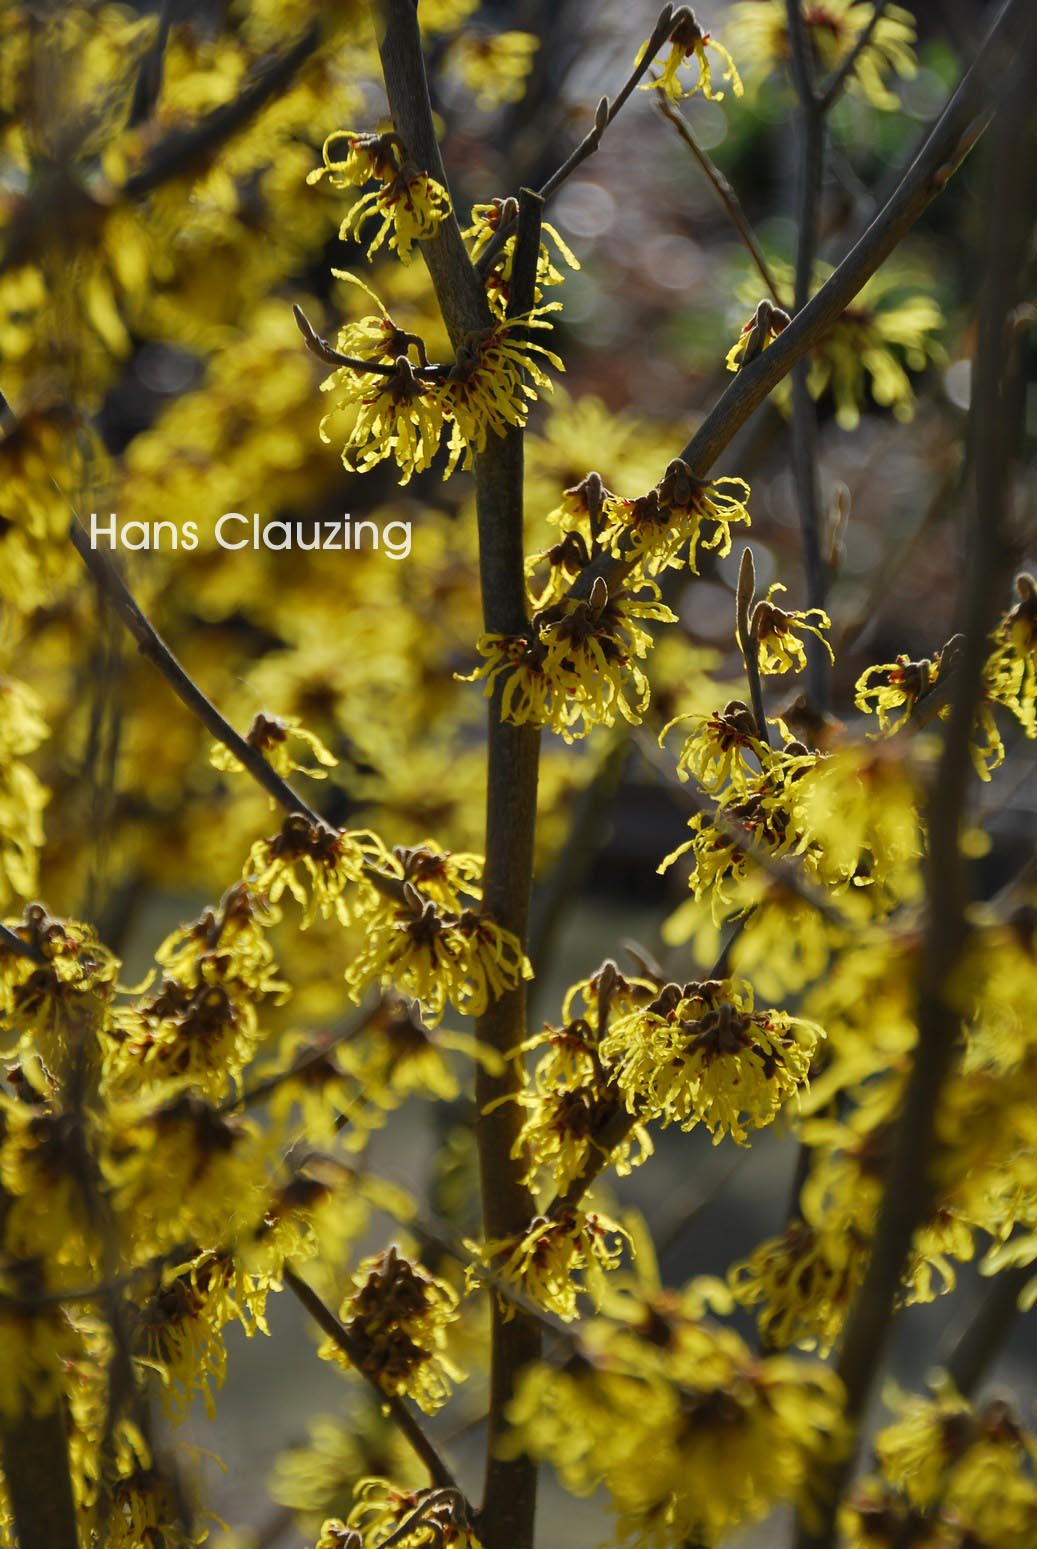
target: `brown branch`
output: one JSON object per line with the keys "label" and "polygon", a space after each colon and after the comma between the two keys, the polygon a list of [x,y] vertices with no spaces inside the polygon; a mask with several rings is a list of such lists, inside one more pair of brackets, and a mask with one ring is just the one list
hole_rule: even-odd
{"label": "brown branch", "polygon": [[68,1436],[63,1406],[57,1399],[54,1408],[40,1416],[27,1409],[13,1424],[6,1424],[0,1435],[0,1457],[19,1549],[79,1549],[79,1537],[69,1467]]}
{"label": "brown branch", "polygon": [[1028,1264],[1003,1270],[994,1277],[988,1292],[981,1301],[972,1319],[965,1327],[944,1364],[946,1370],[956,1388],[966,1397],[972,1397],[1004,1341],[1018,1312],[1018,1299],[1024,1288],[1037,1274],[1037,1265]]}
{"label": "brown branch", "polygon": [[31,943],[24,941],[7,925],[0,923],[0,952],[8,951],[38,964],[45,964],[48,960],[40,948]]}
{"label": "brown branch", "polygon": [[[643,53],[615,99],[601,97],[596,110],[594,124],[565,161],[546,181],[538,191],[541,199],[546,203],[578,166],[597,150],[604,134],[649,69],[656,55],[669,34],[674,6],[666,3],[661,12]],[[482,277],[489,273],[496,258],[516,228],[514,220],[500,226],[477,260],[475,268]]]}
{"label": "brown branch", "polygon": [[[505,723],[501,717],[501,682],[488,704],[488,780],[483,898],[485,911],[526,945],[532,874],[540,734],[536,728]],[[489,436],[485,450],[474,457],[483,626],[488,632],[521,633],[528,627],[523,542],[523,430],[512,426],[504,436]],[[532,1549],[538,1468],[530,1458],[504,1459],[498,1455],[507,1410],[521,1371],[538,1357],[542,1345],[538,1323],[523,1314],[508,1317],[496,1302],[493,1309],[490,1385],[490,1418],[480,1536],[487,1549]],[[533,1195],[522,1181],[522,1163],[513,1153],[522,1118],[516,1103],[498,1100],[516,1095],[521,1077],[515,1061],[503,1061],[501,1074],[476,1066],[477,1128],[484,1231],[490,1239],[524,1231],[534,1213]],[[392,121],[413,159],[441,183],[446,181],[435,132],[414,0],[379,0],[377,10],[384,32],[379,46]],[[467,332],[489,325],[489,312],[482,282],[469,258],[454,217],[441,224],[437,238],[420,244],[454,348],[458,348]],[[541,198],[523,189],[508,309],[512,318],[532,308],[540,240]],[[504,1056],[524,1040],[527,1020],[525,981],[493,1002],[476,1024],[479,1040]]]}
{"label": "brown branch", "polygon": [[[785,0],[791,51],[791,71],[799,104],[799,157],[797,207],[797,246],[794,287],[794,313],[800,313],[810,299],[819,235],[820,204],[825,150],[825,110],[815,88],[807,30],[799,0]],[[792,426],[793,472],[799,510],[801,539],[808,608],[824,608],[830,573],[822,549],[817,409],[808,386],[809,365],[804,356],[792,370]],[[831,665],[823,643],[813,637],[807,643],[807,685],[815,710],[825,713],[830,697]]]}
{"label": "brown branch", "polygon": [[452,1472],[425,1432],[411,1406],[400,1396],[387,1393],[379,1383],[376,1375],[366,1370],[363,1353],[347,1329],[314,1291],[287,1263],[281,1272],[284,1282],[325,1334],[342,1349],[359,1376],[368,1382],[378,1399],[428,1472],[433,1485],[454,1491],[464,1499]]}
{"label": "brown branch", "polygon": [[[987,246],[973,402],[975,484],[968,559],[963,643],[957,659],[955,690],[945,737],[928,801],[926,884],[928,918],[921,953],[915,1054],[895,1129],[869,1263],[847,1319],[836,1369],[846,1390],[846,1417],[852,1427],[859,1424],[879,1369],[904,1268],[916,1230],[930,1212],[935,1195],[932,1164],[939,1104],[960,1034],[961,1017],[946,984],[967,940],[967,880],[960,848],[960,834],[972,773],[970,745],[976,708],[980,700],[988,634],[1014,557],[1008,539],[1010,471],[1017,417],[1018,374],[1005,371],[1005,328],[1021,289],[1035,192],[1028,154],[1034,147],[1031,76],[1037,62],[1037,24],[1032,17],[1012,64],[1002,61],[1003,103],[996,116],[986,220]],[[799,1549],[829,1549],[835,1541],[839,1499],[850,1465],[820,1470],[816,1498],[824,1503],[818,1525],[799,1528]]]}
{"label": "brown branch", "polygon": [[267,792],[287,811],[300,813],[315,824],[322,824],[322,819],[277,773],[261,753],[232,727],[186,672],[137,604],[111,559],[101,550],[94,548],[86,531],[77,517],[73,516],[70,531],[71,540],[102,594],[136,640],[139,650],[161,673],[181,701],[235,757]]}
{"label": "brown branch", "polygon": [[769,265],[733,187],[722,171],[698,143],[689,124],[677,105],[661,92],[656,102],[659,112],[674,128],[683,142],[692,153],[713,189],[747,250],[773,300],[779,307],[784,308],[786,302],[780,294]]}

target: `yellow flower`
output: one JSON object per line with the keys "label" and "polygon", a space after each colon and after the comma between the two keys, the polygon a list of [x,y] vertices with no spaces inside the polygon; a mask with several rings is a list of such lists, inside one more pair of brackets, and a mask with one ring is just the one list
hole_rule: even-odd
{"label": "yellow flower", "polygon": [[[496,198],[487,204],[476,204],[471,209],[471,225],[461,233],[469,243],[471,258],[476,260],[501,226],[516,218],[518,209],[517,200]],[[510,295],[510,287],[516,238],[514,234],[507,239],[485,278],[487,297],[493,310],[501,316],[505,315]],[[546,242],[542,240],[539,251],[534,299],[537,304],[542,300],[542,287],[561,284],[565,277],[556,266]],[[542,222],[542,234],[551,240],[565,264],[573,271],[580,270],[580,264],[554,226],[547,222]]]}
{"label": "yellow flower", "polygon": [[[872,29],[873,6],[869,0],[813,0],[801,7],[807,37],[818,69],[833,74],[851,54],[865,28],[871,28],[870,39],[856,61],[848,83],[849,89],[865,97],[874,107],[896,111],[901,104],[886,82],[891,75],[911,79],[918,69],[913,47],[916,31],[914,18],[907,9],[888,4]],[[790,58],[786,0],[743,0],[732,9],[731,26],[739,40],[747,77],[761,79]]]}
{"label": "yellow flower", "polygon": [[561,1371],[539,1364],[524,1371],[508,1415],[513,1431],[504,1443],[509,1456],[522,1451],[552,1464],[567,1490],[587,1496],[604,1483],[618,1518],[618,1537],[634,1544],[715,1543],[732,1530],[762,1518],[781,1500],[808,1506],[808,1479],[818,1460],[837,1456],[843,1444],[840,1383],[825,1367],[780,1356],[756,1357],[734,1331],[703,1321],[700,1298],[661,1295],[632,1301],[624,1321],[597,1319],[585,1328],[579,1359]]}
{"label": "yellow flower", "polygon": [[486,680],[485,697],[491,697],[499,679],[503,681],[500,718],[515,723],[549,727],[568,741],[587,735],[593,725],[614,725],[617,711],[628,721],[637,725],[649,701],[649,681],[638,664],[646,655],[652,639],[640,621],[675,622],[676,615],[660,601],[657,586],[643,581],[641,590],[649,589],[648,600],[618,592],[610,598],[604,581],[599,577],[588,600],[565,599],[534,615],[530,635],[508,636],[487,633],[476,644],[486,662],[463,681]]}
{"label": "yellow flower", "polygon": [[905,655],[899,655],[893,664],[877,664],[865,669],[855,684],[855,705],[861,712],[878,714],[880,732],[890,734],[899,730],[909,719],[916,703],[936,682],[940,669],[940,652],[935,658],[912,661]]}
{"label": "yellow flower", "polygon": [[352,916],[346,890],[355,892],[359,908],[369,905],[373,889],[368,875],[372,868],[394,876],[396,869],[377,836],[367,831],[336,831],[322,823],[316,824],[301,814],[289,814],[277,835],[254,843],[246,865],[246,879],[255,891],[265,895],[275,906],[286,891],[303,909],[302,927],[311,923],[318,913],[326,919],[334,917],[347,924]]}
{"label": "yellow flower", "polygon": [[371,374],[340,366],[321,383],[321,391],[337,394],[335,406],[320,422],[320,438],[330,445],[329,422],[336,420],[338,412],[354,405],[357,411],[341,456],[345,467],[352,472],[366,473],[385,460],[392,460],[399,471],[399,483],[407,484],[414,473],[426,470],[435,458],[444,429],[445,410],[441,385],[413,367],[405,354],[400,354],[391,373]]}
{"label": "yellow flower", "polygon": [[44,840],[42,817],[49,793],[23,758],[35,750],[48,734],[41,703],[31,690],[15,680],[0,676],[0,907],[15,897],[26,900],[36,892],[38,877],[38,856]]}
{"label": "yellow flower", "polygon": [[464,1015],[480,1016],[492,1002],[533,973],[517,938],[490,918],[465,908],[459,915],[444,911],[409,882],[404,882],[400,899],[380,899],[365,913],[366,944],[347,971],[346,979],[355,994],[372,982],[394,987],[420,1001],[426,1018],[434,1025],[441,1018],[448,999]]}
{"label": "yellow flower", "polygon": [[[586,1293],[597,1307],[605,1292],[605,1272],[617,1268],[622,1258],[622,1244],[629,1236],[615,1221],[597,1212],[566,1208],[553,1217],[537,1216],[526,1231],[507,1238],[489,1240],[475,1249],[479,1258],[505,1286],[512,1286],[539,1306],[568,1322],[577,1316],[577,1295]],[[480,1271],[473,1268],[469,1277],[477,1283]],[[509,1311],[506,1299],[502,1298],[505,1309]]]}
{"label": "yellow flower", "polygon": [[1019,600],[998,625],[992,636],[992,648],[985,667],[984,686],[988,698],[1010,709],[1020,722],[1028,738],[1037,738],[1037,583],[1026,573],[1017,576],[1016,587]]}
{"label": "yellow flower", "polygon": [[[359,234],[360,227],[372,216],[381,216],[381,224],[367,252],[370,260],[386,239],[404,263],[409,262],[414,242],[436,236],[439,227],[452,211],[449,197],[442,185],[409,161],[402,140],[393,132],[373,136],[340,129],[328,137],[323,146],[323,166],[310,173],[307,180],[311,185],[327,175],[335,188],[362,187],[374,177],[383,185],[356,200],[340,229],[340,239]],[[345,150],[345,156],[335,156],[341,145]]]}
{"label": "yellow flower", "polygon": [[721,558],[731,551],[731,523],[750,521],[746,505],[751,490],[745,480],[726,476],[713,480],[698,480],[684,462],[677,458],[670,463],[660,484],[635,501],[609,495],[604,501],[600,542],[618,557],[637,559],[641,574],[654,576],[667,567],[679,568],[685,563],[696,573],[699,547],[716,552]]}
{"label": "yellow flower", "polygon": [[[893,259],[870,278],[850,305],[836,318],[809,355],[808,389],[815,399],[830,391],[835,405],[837,423],[842,429],[855,430],[868,397],[891,413],[905,424],[914,417],[915,396],[910,375],[945,357],[937,335],[944,321],[937,301],[920,287],[926,283],[915,269]],[[742,300],[755,307],[757,312],[727,356],[729,369],[735,369],[768,345],[789,314],[765,302],[757,303],[759,281],[755,269],[738,291]],[[771,255],[770,266],[781,292],[792,300],[792,271],[789,264]],[[773,400],[785,410],[790,404],[790,390],[787,380],[776,388]],[[818,261],[814,273],[815,290],[833,273],[830,265]],[[767,327],[758,326],[762,314]],[[784,18],[784,0],[778,1]]]}
{"label": "yellow flower", "polygon": [[660,746],[674,726],[686,721],[696,722],[697,728],[684,742],[676,767],[679,778],[684,781],[693,776],[706,791],[716,792],[728,783],[745,789],[752,767],[747,761],[750,756],[760,765],[766,755],[766,748],[758,736],[755,719],[748,707],[741,700],[731,700],[720,711],[679,716],[667,723],[659,737]]}
{"label": "yellow flower", "polygon": [[519,102],[524,95],[526,78],[532,67],[534,55],[539,46],[539,39],[533,34],[516,30],[497,33],[467,32],[457,37],[448,48],[446,62],[475,97],[476,105],[484,111],[491,111],[505,103]]}
{"label": "yellow flower", "polygon": [[332,1537],[323,1549],[358,1549],[363,1541],[374,1546],[390,1540],[404,1549],[482,1549],[469,1519],[466,1503],[458,1490],[449,1488],[402,1489],[383,1478],[371,1477],[358,1483],[355,1504],[347,1519],[354,1537]]}
{"label": "yellow flower", "polygon": [[806,666],[806,653],[800,635],[810,634],[820,641],[833,663],[834,653],[823,632],[831,628],[831,621],[824,609],[814,608],[803,611],[786,611],[771,601],[775,593],[787,590],[783,584],[775,582],[769,588],[765,598],[755,604],[751,621],[751,635],[759,644],[758,662],[760,672],[767,675],[804,671]]}
{"label": "yellow flower", "polygon": [[[316,779],[327,779],[327,769],[335,767],[338,761],[314,733],[307,730],[297,716],[272,717],[260,712],[255,716],[247,734],[246,741],[265,757],[278,774],[287,778],[294,772],[302,773]],[[227,772],[243,772],[244,767],[223,743],[215,743],[210,752],[210,762],[214,768]],[[317,761],[319,768],[299,761],[300,754],[293,752],[292,742],[301,744]]]}
{"label": "yellow flower", "polygon": [[551,390],[552,384],[536,357],[541,357],[558,370],[565,370],[562,361],[554,352],[526,337],[528,330],[552,328],[544,313],[558,309],[554,302],[517,317],[499,321],[493,327],[467,334],[444,381],[440,401],[443,414],[450,424],[450,456],[444,477],[448,477],[458,466],[470,467],[472,453],[484,450],[489,432],[503,437],[509,427],[524,425],[538,388]]}
{"label": "yellow flower", "polygon": [[621,1091],[631,1114],[679,1123],[686,1131],[703,1122],[717,1144],[728,1132],[739,1145],[748,1145],[748,1130],[769,1125],[788,1102],[796,1099],[808,1080],[812,1058],[824,1033],[816,1024],[777,1010],[754,1011],[751,988],[743,982],[711,980],[704,982],[665,986],[652,1003],[617,1019],[600,1047],[601,1062]]}
{"label": "yellow flower", "polygon": [[446,1354],[446,1330],[458,1317],[458,1299],[455,1291],[392,1247],[361,1263],[353,1277],[354,1289],[343,1301],[338,1315],[350,1338],[351,1354],[330,1338],[320,1345],[320,1356],[348,1370],[355,1364],[388,1395],[408,1394],[425,1413],[434,1413],[450,1397],[451,1385],[462,1378]]}
{"label": "yellow flower", "polygon": [[[660,88],[675,103],[701,89],[705,97],[718,101],[723,100],[724,92],[714,90],[710,63],[706,49],[713,49],[726,67],[722,79],[729,81],[735,96],[743,95],[743,86],[732,56],[710,33],[703,31],[690,7],[680,5],[675,12],[669,38],[671,46],[659,78],[642,84],[641,89]],[[691,58],[696,59],[700,74],[693,86],[685,87],[679,79],[678,70]],[[647,48],[646,42],[634,63],[640,63]]]}

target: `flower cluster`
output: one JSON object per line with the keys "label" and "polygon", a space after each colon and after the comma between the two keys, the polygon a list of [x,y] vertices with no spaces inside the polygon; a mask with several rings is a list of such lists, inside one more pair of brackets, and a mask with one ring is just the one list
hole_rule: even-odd
{"label": "flower cluster", "polygon": [[[551,390],[552,384],[540,361],[563,371],[561,358],[528,334],[553,326],[544,315],[554,304],[534,308],[530,313],[504,319],[466,336],[451,367],[412,364],[406,352],[397,353],[391,371],[366,372],[356,365],[340,365],[321,385],[323,391],[336,394],[335,409],[322,419],[320,432],[324,441],[331,441],[329,426],[341,410],[357,410],[343,450],[343,462],[350,471],[367,472],[389,458],[395,462],[402,484],[431,465],[444,440],[448,449],[443,478],[471,464],[472,453],[484,450],[490,433],[502,437],[510,427],[523,426],[539,390]],[[381,362],[388,349],[421,344],[410,335],[401,336],[385,311],[351,326],[355,332],[364,324],[370,340],[360,357]]]}
{"label": "flower cluster", "polygon": [[658,1542],[716,1544],[723,1534],[763,1517],[781,1500],[809,1507],[808,1478],[818,1458],[836,1456],[842,1444],[840,1383],[820,1364],[795,1363],[782,1356],[755,1357],[736,1333],[704,1319],[704,1295],[693,1283],[684,1294],[631,1297],[617,1304],[617,1317],[595,1321],[584,1327],[579,1359],[561,1371],[538,1365],[525,1373],[510,1410],[509,1452],[523,1450],[552,1464],[566,1488],[582,1496],[604,1484],[616,1515],[619,1538],[637,1545]]}
{"label": "flower cluster", "polygon": [[410,259],[414,242],[435,237],[442,222],[451,214],[451,203],[445,188],[411,161],[399,136],[392,132],[378,135],[338,129],[323,142],[323,166],[310,173],[307,182],[316,183],[326,175],[334,188],[361,188],[374,179],[381,185],[357,200],[341,226],[340,239],[357,233],[369,218],[380,218],[381,223],[367,254],[371,258],[388,237],[390,246],[406,264]]}
{"label": "flower cluster", "polygon": [[811,1061],[824,1034],[816,1024],[780,1011],[754,1009],[751,987],[736,981],[711,980],[682,985],[667,984],[649,1004],[616,1018],[599,1049],[603,1065],[617,1085],[631,1113],[677,1123],[686,1131],[703,1122],[717,1144],[727,1133],[742,1146],[748,1143],[748,1131],[769,1125],[808,1082]]}
{"label": "flower cluster", "polygon": [[614,725],[617,711],[626,720],[637,725],[649,701],[649,681],[640,666],[652,643],[644,621],[673,622],[677,616],[661,601],[658,587],[646,581],[637,593],[618,591],[611,595],[604,579],[597,577],[588,599],[569,598],[535,613],[528,635],[486,634],[476,644],[485,661],[467,680],[485,679],[488,699],[500,683],[501,719],[511,722],[551,728],[567,741],[587,735],[594,725]]}
{"label": "flower cluster", "polygon": [[391,1247],[360,1264],[353,1277],[353,1291],[345,1297],[338,1314],[347,1338],[341,1342],[328,1338],[319,1349],[322,1357],[344,1368],[358,1368],[388,1395],[408,1394],[426,1414],[441,1408],[461,1375],[446,1354],[446,1329],[457,1317],[457,1296],[445,1282],[429,1274],[421,1265],[403,1256]]}

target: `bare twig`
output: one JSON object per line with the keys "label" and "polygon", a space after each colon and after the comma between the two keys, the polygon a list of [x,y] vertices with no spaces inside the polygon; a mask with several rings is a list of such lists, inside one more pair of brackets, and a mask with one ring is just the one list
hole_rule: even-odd
{"label": "bare twig", "polygon": [[[661,12],[644,51],[624,85],[613,100],[602,96],[596,110],[594,124],[566,160],[546,181],[539,190],[540,198],[547,202],[578,166],[597,150],[604,134],[646,73],[669,33],[674,6],[666,3]],[[500,226],[481,254],[475,266],[480,276],[489,273],[498,255],[515,229],[515,221]]]}
{"label": "bare twig", "polygon": [[[810,299],[819,232],[819,217],[825,146],[825,108],[816,91],[807,30],[799,0],[785,0],[791,52],[791,71],[799,104],[799,148],[797,242],[794,289],[794,314],[800,313]],[[792,370],[792,434],[793,468],[799,511],[808,607],[824,608],[828,586],[828,567],[822,548],[817,412],[808,384],[809,364],[801,357]],[[812,636],[807,645],[807,683],[814,708],[823,714],[827,710],[830,693],[831,664],[822,642]]]}
{"label": "bare twig", "polygon": [[25,958],[38,964],[45,964],[48,960],[43,952],[36,946],[21,939],[16,932],[0,922],[0,951],[8,951]]}
{"label": "bare twig", "polygon": [[132,634],[142,655],[152,662],[173,689],[179,699],[238,760],[267,792],[287,811],[300,813],[316,824],[322,824],[320,817],[277,773],[261,753],[232,727],[189,676],[139,607],[110,558],[101,550],[94,548],[87,533],[78,518],[74,516],[70,528],[71,541],[106,599]]}
{"label": "bare twig", "polygon": [[769,265],[732,185],[718,166],[698,143],[688,122],[674,102],[661,92],[657,100],[658,110],[673,126],[684,143],[692,153],[713,189],[749,254],[772,298],[780,308],[787,304],[780,294]]}
{"label": "bare twig", "polygon": [[284,1282],[325,1334],[341,1348],[360,1377],[366,1380],[376,1394],[382,1407],[387,1409],[394,1422],[428,1472],[434,1485],[454,1491],[464,1499],[452,1472],[420,1424],[411,1406],[401,1397],[386,1392],[373,1374],[366,1370],[363,1354],[349,1332],[317,1294],[289,1265],[285,1265],[282,1274]]}

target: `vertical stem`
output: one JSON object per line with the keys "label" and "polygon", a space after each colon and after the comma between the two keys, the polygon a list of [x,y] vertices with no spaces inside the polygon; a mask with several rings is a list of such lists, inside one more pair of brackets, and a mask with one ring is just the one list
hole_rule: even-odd
{"label": "vertical stem", "polygon": [[[488,707],[488,790],[483,897],[485,910],[526,945],[532,874],[540,734],[536,728],[501,721],[501,683]],[[485,450],[474,458],[484,628],[488,632],[521,633],[528,629],[523,543],[523,430],[514,426],[503,436],[490,435]],[[496,1456],[507,1409],[520,1371],[540,1355],[540,1326],[520,1312],[499,1307],[494,1298],[487,1466],[479,1535],[486,1549],[532,1549],[536,1503],[537,1466],[527,1457],[505,1461]],[[486,1105],[516,1094],[522,1077],[515,1061],[507,1061],[500,1076],[476,1068],[477,1132],[485,1235],[491,1239],[525,1232],[535,1212],[534,1198],[521,1180],[524,1169],[513,1151],[522,1119],[517,1104],[503,1101],[488,1115]],[[436,138],[414,0],[379,0],[375,11],[383,28],[379,45],[391,113],[412,161],[447,185]],[[436,239],[420,244],[455,348],[467,333],[491,325],[484,291],[452,216],[440,226]],[[532,308],[539,248],[542,198],[522,190],[508,313],[516,317]],[[490,1006],[477,1023],[478,1037],[503,1054],[510,1052],[526,1035],[526,989],[522,982]]]}
{"label": "vertical stem", "polygon": [[[502,677],[488,708],[488,780],[484,908],[527,945],[532,880],[540,735],[538,728],[512,725],[501,720]],[[518,1374],[541,1353],[541,1329],[535,1321],[493,1300],[490,1412],[486,1477],[480,1532],[487,1549],[532,1549],[536,1504],[537,1468],[529,1457],[502,1460],[495,1455]],[[476,461],[477,506],[485,629],[513,634],[528,629],[523,541],[523,431],[516,426],[502,439],[493,439]],[[489,1239],[525,1232],[536,1210],[533,1195],[520,1180],[521,1163],[513,1154],[521,1122],[521,1109],[508,1101],[486,1114],[486,1107],[518,1092],[522,1077],[516,1061],[506,1061],[502,1075],[476,1068],[477,1125],[484,1226]],[[508,313],[517,316],[532,306],[540,238],[542,199],[522,189]],[[515,1048],[527,1035],[526,983],[522,982],[491,1005],[476,1026],[479,1038],[503,1054]]]}
{"label": "vertical stem", "polygon": [[[795,271],[794,316],[810,301],[814,264],[817,252],[820,196],[824,157],[825,109],[814,88],[809,40],[800,9],[800,0],[786,0],[793,80],[800,106],[797,205],[798,240]],[[824,607],[828,588],[828,566],[823,554],[821,524],[821,493],[818,473],[817,410],[808,388],[809,361],[804,357],[792,371],[792,461],[800,519],[802,549],[808,608]],[[827,710],[830,699],[830,662],[821,642],[812,638],[807,643],[809,695],[817,711]]]}
{"label": "vertical stem", "polygon": [[69,1467],[68,1443],[62,1401],[59,1397],[54,1408],[44,1415],[23,1414],[0,1436],[0,1456],[19,1549],[80,1549]]}

